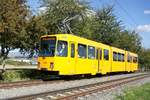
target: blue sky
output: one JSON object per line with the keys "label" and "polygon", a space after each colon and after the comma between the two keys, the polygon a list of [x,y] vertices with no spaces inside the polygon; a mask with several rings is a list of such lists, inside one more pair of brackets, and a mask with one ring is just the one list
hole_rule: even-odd
{"label": "blue sky", "polygon": [[[114,5],[114,13],[120,21],[121,19],[122,21],[124,26],[128,29],[132,30],[136,30],[142,38],[142,43],[144,47],[149,48],[150,48],[150,0],[87,0],[89,1],[91,6],[92,6],[93,10],[95,10],[99,8],[101,8],[106,5]],[[32,10],[35,12],[38,11],[36,10],[40,7],[39,3],[40,4],[38,0],[28,0],[28,4],[30,5]]]}

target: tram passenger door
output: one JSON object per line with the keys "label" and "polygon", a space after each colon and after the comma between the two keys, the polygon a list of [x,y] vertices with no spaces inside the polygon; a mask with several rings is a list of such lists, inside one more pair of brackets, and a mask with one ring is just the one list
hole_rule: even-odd
{"label": "tram passenger door", "polygon": [[76,44],[74,42],[70,42],[70,51],[69,49],[70,53],[70,65],[69,65],[71,68],[71,73],[74,74],[76,73],[76,51],[75,53],[76,48]]}
{"label": "tram passenger door", "polygon": [[102,72],[101,71],[102,62],[101,64],[102,61],[102,50],[103,49],[99,48],[97,50],[97,55],[98,67],[98,73]]}

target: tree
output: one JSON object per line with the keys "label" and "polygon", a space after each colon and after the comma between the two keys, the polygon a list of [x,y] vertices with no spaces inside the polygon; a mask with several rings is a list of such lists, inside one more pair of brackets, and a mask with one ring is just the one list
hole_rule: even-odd
{"label": "tree", "polygon": [[139,65],[142,69],[142,67],[149,68],[150,70],[150,49],[146,49],[142,48],[141,52],[139,54]]}
{"label": "tree", "polygon": [[[85,12],[86,6],[83,6],[81,0],[47,0],[43,0],[43,6],[41,6],[47,8],[41,13],[37,14],[33,16],[28,17],[28,19],[26,22],[25,31],[22,32],[25,33],[19,36],[21,42],[19,47],[21,52],[24,53],[28,52],[31,58],[33,56],[35,49],[35,44],[39,42],[41,35],[48,34],[52,34],[61,33],[59,29],[58,30],[58,25],[59,25],[61,21],[67,17],[73,17],[77,15],[81,15],[83,17]],[[84,22],[78,19],[80,18],[77,18],[75,19],[69,23],[73,32],[74,32],[77,30],[76,23],[82,22],[82,23]],[[79,29],[78,30],[79,32]]]}
{"label": "tree", "polygon": [[58,30],[58,25],[60,25],[60,24],[65,18],[70,17],[68,18],[73,17],[77,15],[82,16],[79,18],[73,19],[73,21],[71,21],[68,23],[70,26],[74,34],[75,34],[80,30],[76,29],[76,28],[75,24],[83,21],[82,18],[85,14],[88,7],[87,3],[86,3],[81,0],[43,0],[43,6],[46,7],[45,19],[46,23],[46,27],[48,30],[48,34],[53,33],[53,34],[60,33],[61,33],[59,29]]}
{"label": "tree", "polygon": [[71,21],[75,23],[72,25],[72,29],[75,34],[82,37],[86,37],[85,38],[93,40],[92,35],[93,34],[94,34],[96,23],[94,17],[95,16],[90,17],[86,16],[84,16],[82,20],[80,22],[78,21]]}
{"label": "tree", "polygon": [[118,21],[116,16],[113,13],[113,7],[111,6],[106,6],[108,7],[103,7],[103,8],[98,10],[96,14],[95,21],[93,21],[95,26],[95,28],[93,28],[93,30],[92,39],[97,41],[100,42],[113,46],[120,48],[137,53],[140,52],[141,48],[141,37],[134,31],[125,30],[123,26],[122,28],[121,21]]}
{"label": "tree", "polygon": [[36,44],[38,44],[40,40],[40,38],[41,36],[46,34],[47,33],[47,29],[45,27],[45,22],[42,17],[44,16],[40,15],[37,15],[35,16],[30,16],[32,17],[28,20],[26,25],[25,28],[26,32],[24,33],[26,34],[20,35],[20,40],[21,42],[19,47],[21,52],[24,53],[28,52],[30,58],[31,57],[32,57],[34,53],[35,52],[39,52],[37,51],[38,49],[36,46]]}
{"label": "tree", "polygon": [[3,57],[4,60],[7,56],[10,50],[14,49],[19,47],[20,41],[18,36],[21,34],[24,34],[25,32],[24,26],[25,26],[28,14],[29,14],[29,12],[28,8],[26,4],[26,0],[0,0],[0,30],[1,28],[0,35],[0,44],[1,48],[0,57]]}
{"label": "tree", "polygon": [[131,31],[125,30],[121,32],[119,36],[119,38],[120,39],[116,40],[116,46],[123,49],[137,53],[139,53],[140,52],[142,47],[141,42],[141,37],[138,35],[139,34],[134,31]]}
{"label": "tree", "polygon": [[118,38],[119,40],[118,34],[120,33],[121,29],[120,21],[117,21],[116,17],[113,13],[113,8],[112,6],[108,6],[98,10],[96,14],[95,21],[96,23],[97,21],[96,25],[96,29],[92,36],[94,37],[91,37],[95,40],[100,41],[106,44],[110,45],[114,45],[114,43]]}

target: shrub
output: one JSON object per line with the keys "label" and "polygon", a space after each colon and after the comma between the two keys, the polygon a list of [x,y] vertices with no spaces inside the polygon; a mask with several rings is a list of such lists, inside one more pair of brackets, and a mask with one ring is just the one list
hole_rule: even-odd
{"label": "shrub", "polygon": [[16,71],[7,71],[2,74],[2,79],[5,81],[9,81],[7,82],[14,80],[15,81],[16,80],[20,80],[20,74]]}
{"label": "shrub", "polygon": [[28,80],[41,79],[45,80],[46,79],[51,79],[56,78],[56,76],[48,75],[43,72],[42,72],[38,70],[34,69],[30,70],[32,69],[28,69],[24,70],[6,70],[5,72],[1,73],[0,74],[0,82],[12,82],[17,81]]}
{"label": "shrub", "polygon": [[9,82],[18,81],[24,80],[37,79],[41,79],[47,77],[45,74],[37,70],[33,69],[34,70],[7,70],[3,73],[0,74],[0,79],[1,77],[0,81],[1,80],[5,82]]}

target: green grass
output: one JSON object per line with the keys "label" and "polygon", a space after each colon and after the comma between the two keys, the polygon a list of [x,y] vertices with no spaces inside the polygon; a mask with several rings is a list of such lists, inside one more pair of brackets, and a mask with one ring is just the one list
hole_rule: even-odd
{"label": "green grass", "polygon": [[123,94],[124,95],[120,95],[115,98],[115,100],[150,100],[150,83],[146,83],[148,84],[145,84],[139,87],[129,88],[131,89],[126,89]]}
{"label": "green grass", "polygon": [[[8,59],[5,61],[5,64],[17,66],[25,66],[32,65],[30,63],[18,61],[15,61]],[[0,65],[2,65],[2,60],[0,60]]]}
{"label": "green grass", "polygon": [[26,66],[31,65],[29,63],[16,61],[8,60],[6,60],[6,64],[17,66]]}

